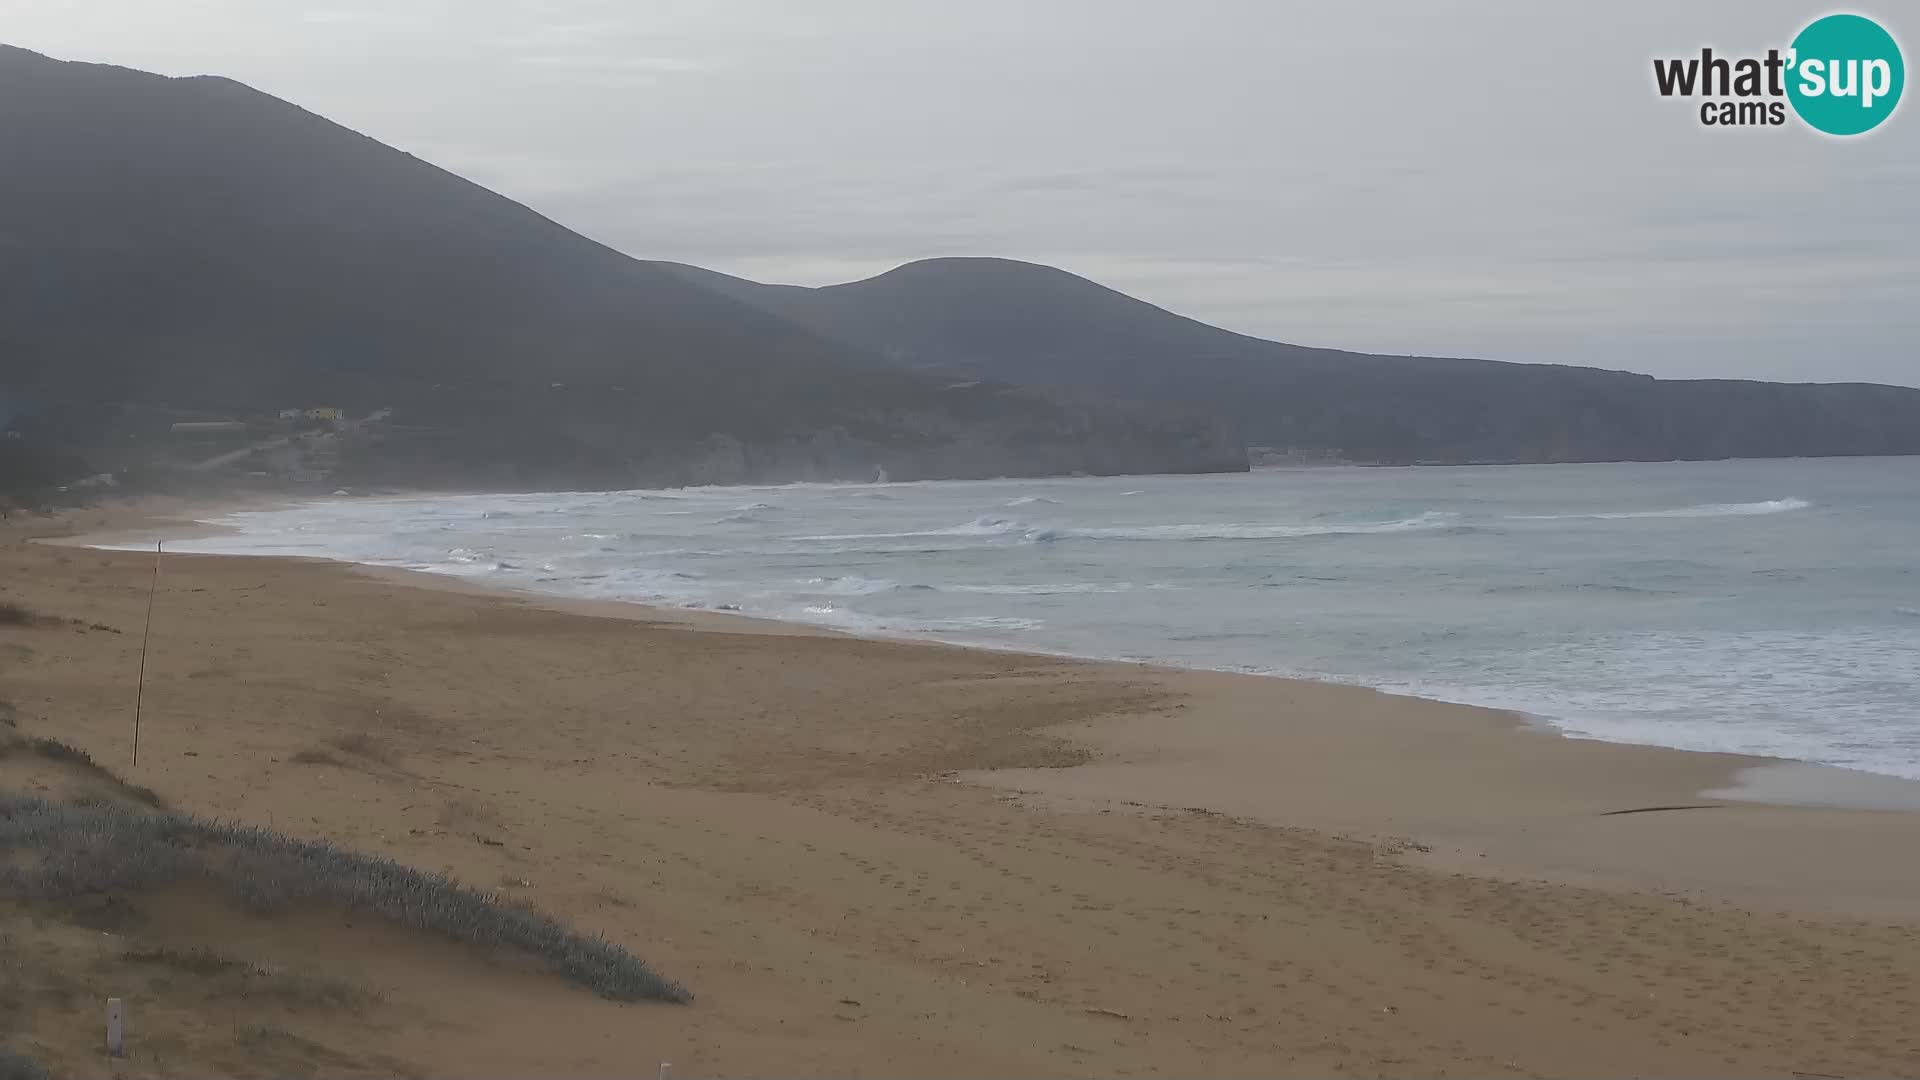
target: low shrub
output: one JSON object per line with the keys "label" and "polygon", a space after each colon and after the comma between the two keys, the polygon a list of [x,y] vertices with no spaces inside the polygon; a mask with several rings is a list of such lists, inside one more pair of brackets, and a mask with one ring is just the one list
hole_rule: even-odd
{"label": "low shrub", "polygon": [[0,1080],[49,1080],[49,1074],[45,1068],[32,1058],[0,1049]]}
{"label": "low shrub", "polygon": [[254,999],[270,998],[306,1006],[347,1009],[360,1009],[381,1001],[379,995],[353,984],[322,976],[271,970],[204,949],[176,949],[161,947],[128,951],[121,955],[122,962],[162,967],[183,974],[210,979],[226,977],[226,984],[218,991]]}
{"label": "low shrub", "polygon": [[691,1001],[687,988],[656,973],[622,947],[599,936],[581,934],[527,905],[466,886],[443,874],[427,872],[325,843],[300,840],[255,827],[208,822],[177,814],[135,812],[115,807],[62,805],[24,796],[0,794],[0,893],[55,902],[115,890],[134,890],[181,882],[209,883],[251,911],[274,912],[307,902],[328,903],[479,947],[516,949],[535,956],[564,978],[613,1000]]}

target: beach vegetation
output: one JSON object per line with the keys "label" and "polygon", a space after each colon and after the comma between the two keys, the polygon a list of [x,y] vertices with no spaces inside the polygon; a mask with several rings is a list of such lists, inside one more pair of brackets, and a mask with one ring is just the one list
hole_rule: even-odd
{"label": "beach vegetation", "polygon": [[35,1060],[27,1056],[9,1051],[0,1050],[0,1080],[48,1080],[49,1072]]}
{"label": "beach vegetation", "polygon": [[54,739],[42,737],[26,737],[0,740],[0,758],[24,755],[32,755],[88,773],[106,782],[134,801],[156,808],[163,804],[159,795],[151,789],[128,782],[97,762],[85,751]]}
{"label": "beach vegetation", "polygon": [[129,964],[158,967],[173,972],[202,979],[222,979],[225,992],[253,999],[271,998],[305,1006],[344,1009],[357,1009],[379,1002],[380,995],[347,982],[318,975],[273,970],[232,958],[204,948],[180,949],[161,947],[128,951],[120,959]]}
{"label": "beach vegetation", "polygon": [[490,949],[510,949],[536,957],[564,979],[611,1000],[688,1002],[692,996],[683,985],[660,975],[621,946],[600,936],[578,932],[531,906],[462,884],[444,874],[432,873],[323,842],[296,839],[258,827],[212,822],[173,813],[136,811],[109,805],[61,805],[30,797],[0,794],[0,894],[46,903],[188,883],[209,886],[246,910],[267,914],[316,903],[378,917],[399,926]]}

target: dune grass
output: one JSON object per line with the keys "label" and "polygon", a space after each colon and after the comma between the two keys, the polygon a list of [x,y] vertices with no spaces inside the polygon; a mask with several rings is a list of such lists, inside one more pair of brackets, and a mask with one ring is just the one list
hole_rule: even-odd
{"label": "dune grass", "polygon": [[599,936],[581,934],[529,906],[463,885],[448,877],[323,843],[298,840],[260,828],[209,822],[177,814],[136,812],[108,805],[79,806],[55,804],[29,797],[0,794],[0,893],[54,902],[105,892],[132,891],[175,883],[201,883],[213,886],[249,910],[270,914],[304,902],[327,903],[472,945],[518,949],[540,959],[563,978],[612,1000],[687,1002],[692,997],[685,987],[656,973],[622,947]]}
{"label": "dune grass", "polygon": [[226,984],[219,991],[258,1000],[270,998],[300,1005],[348,1009],[365,1008],[382,1000],[380,995],[351,983],[316,975],[273,970],[222,955],[207,949],[176,949],[162,947],[129,951],[119,958],[129,964],[153,966],[202,979],[224,979]]}
{"label": "dune grass", "polygon": [[256,970],[252,965],[222,956],[209,950],[201,949],[180,950],[163,948],[135,950],[122,954],[121,959],[128,963],[154,965],[197,976],[212,976],[232,972],[249,973]]}
{"label": "dune grass", "polygon": [[0,1049],[0,1080],[48,1080],[49,1072],[32,1058]]}
{"label": "dune grass", "polygon": [[84,751],[54,739],[39,737],[0,739],[0,758],[24,754],[32,754],[48,760],[65,764],[92,774],[112,784],[131,798],[148,806],[158,808],[163,804],[161,798],[151,789],[130,783],[96,762]]}

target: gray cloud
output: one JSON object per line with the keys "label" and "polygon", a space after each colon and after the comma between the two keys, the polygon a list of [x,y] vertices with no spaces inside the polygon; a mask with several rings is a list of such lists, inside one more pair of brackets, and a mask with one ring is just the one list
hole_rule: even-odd
{"label": "gray cloud", "polygon": [[1649,60],[1700,49],[1764,51],[1820,10],[1779,0],[1562,6],[1497,1],[1286,7],[1257,0],[1173,4],[1136,0],[655,0],[341,0],[311,5],[245,0],[0,0],[0,24],[15,45],[178,74],[225,73],[462,173],[621,250],[775,280],[819,285],[935,254],[995,254],[1055,263],[1162,305],[1245,332],[1317,345],[1604,365],[1667,375],[1920,381],[1920,213],[1910,195],[1920,181],[1919,103],[1865,141],[1824,140],[1800,130],[1711,131],[1652,90]]}

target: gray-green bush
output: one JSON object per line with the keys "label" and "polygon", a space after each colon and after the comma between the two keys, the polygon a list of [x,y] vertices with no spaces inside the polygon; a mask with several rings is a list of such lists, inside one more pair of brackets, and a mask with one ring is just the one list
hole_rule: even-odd
{"label": "gray-green bush", "polygon": [[0,1049],[0,1080],[48,1080],[49,1074],[38,1062],[29,1057]]}
{"label": "gray-green bush", "polygon": [[302,902],[321,901],[473,945],[518,949],[544,960],[556,973],[609,999],[690,1002],[688,989],[656,973],[622,947],[599,936],[581,934],[529,906],[463,885],[448,877],[323,843],[299,840],[259,828],[210,822],[171,813],[139,813],[116,807],[54,804],[28,797],[0,794],[0,893],[53,902],[103,892],[194,882],[210,884],[252,911],[274,912]]}

